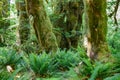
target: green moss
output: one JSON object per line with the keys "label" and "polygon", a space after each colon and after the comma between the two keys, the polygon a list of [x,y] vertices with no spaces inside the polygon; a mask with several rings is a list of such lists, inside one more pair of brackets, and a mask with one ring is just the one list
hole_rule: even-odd
{"label": "green moss", "polygon": [[58,48],[58,47],[57,43],[56,38],[52,30],[52,28],[53,28],[49,18],[45,10],[45,6],[44,5],[43,0],[33,0],[35,1],[31,0],[26,0],[27,2],[26,1],[27,5],[27,10],[30,17],[32,14],[33,19],[34,23],[33,21],[33,26],[35,30],[36,35],[38,40],[39,46],[40,44],[40,49],[44,51],[44,50],[48,52],[56,52]]}
{"label": "green moss", "polygon": [[86,20],[86,23],[88,23],[88,27],[89,28],[87,28],[89,32],[87,32],[90,36],[90,41],[92,45],[92,49],[91,49],[94,54],[94,55],[101,54],[101,55],[108,52],[107,44],[104,45],[104,43],[106,43],[107,26],[107,22],[106,7],[106,1],[104,0],[100,1],[102,0],[95,0],[86,2],[88,1],[86,0],[84,2],[85,5],[86,17],[88,16],[88,22]]}

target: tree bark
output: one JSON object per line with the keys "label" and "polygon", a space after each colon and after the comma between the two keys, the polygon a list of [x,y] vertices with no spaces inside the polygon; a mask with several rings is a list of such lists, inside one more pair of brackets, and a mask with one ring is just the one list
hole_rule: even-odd
{"label": "tree bark", "polygon": [[56,15],[60,17],[54,22],[55,24],[54,23],[55,28],[59,28],[61,30],[58,32],[56,32],[57,38],[59,40],[56,40],[60,42],[58,42],[60,47],[60,48],[64,49],[64,48],[68,49],[72,48],[76,48],[77,47],[80,40],[79,38],[80,38],[81,33],[80,28],[81,30],[82,18],[83,8],[83,4],[82,0],[78,1],[74,0],[75,1],[70,0],[72,1],[61,0],[63,1],[59,0],[57,4],[56,9],[54,13]]}
{"label": "tree bark", "polygon": [[107,22],[106,7],[106,0],[83,0],[84,2],[84,7],[85,5],[84,11],[85,9],[85,15],[86,19],[87,19],[89,20],[85,20],[87,24],[88,25],[84,25],[86,26],[88,30],[87,31],[88,45],[89,45],[87,51],[87,55],[92,59],[99,59],[106,55],[107,52],[108,54],[108,47],[106,42],[107,26]]}
{"label": "tree bark", "polygon": [[45,10],[45,8],[43,0],[26,0],[27,7],[27,11],[31,20],[31,22],[33,25],[37,38],[40,45],[40,49],[43,51],[44,50],[49,52],[53,51],[51,52],[56,52],[56,51],[58,48],[55,35],[54,34],[52,30],[52,25],[48,16]]}

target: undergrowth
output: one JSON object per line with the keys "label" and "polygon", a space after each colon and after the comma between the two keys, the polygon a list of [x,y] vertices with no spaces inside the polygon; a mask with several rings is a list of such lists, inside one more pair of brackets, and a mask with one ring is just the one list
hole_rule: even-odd
{"label": "undergrowth", "polygon": [[[65,79],[72,80],[98,80],[119,80],[120,78],[119,73],[120,75],[120,54],[114,54],[112,55],[113,61],[111,62],[107,61],[109,62],[96,61],[92,61],[86,56],[85,51],[85,50],[79,47],[78,47],[76,51],[68,50],[69,51],[63,50],[58,50],[54,56],[45,52],[38,54],[33,53],[27,54],[24,52],[18,52],[14,50],[3,48],[4,49],[0,49],[0,79],[3,80],[11,80],[15,79],[20,80],[27,80],[31,79],[38,80],[59,80],[67,80]],[[8,72],[7,68],[5,67],[10,66],[13,70],[12,72]]]}

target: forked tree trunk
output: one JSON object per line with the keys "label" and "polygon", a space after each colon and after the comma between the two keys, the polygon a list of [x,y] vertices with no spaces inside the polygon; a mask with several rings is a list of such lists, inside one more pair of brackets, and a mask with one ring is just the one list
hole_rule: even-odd
{"label": "forked tree trunk", "polygon": [[32,24],[33,22],[33,25],[37,38],[40,45],[40,49],[43,51],[44,50],[49,52],[51,51],[56,52],[56,51],[58,48],[55,35],[54,34],[52,30],[52,25],[48,16],[45,10],[45,8],[43,0],[26,0],[27,8],[28,13],[31,21]]}
{"label": "forked tree trunk", "polygon": [[85,11],[85,19],[88,19],[86,20],[85,20],[87,24],[86,26],[88,30],[87,30],[88,46],[87,52],[88,56],[92,59],[99,59],[108,54],[105,53],[108,53],[108,47],[106,42],[107,26],[107,22],[106,7],[106,0],[82,0],[84,1]]}

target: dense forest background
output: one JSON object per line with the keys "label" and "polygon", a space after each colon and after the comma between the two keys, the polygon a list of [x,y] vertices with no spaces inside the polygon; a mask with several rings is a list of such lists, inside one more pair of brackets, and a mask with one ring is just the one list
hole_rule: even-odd
{"label": "dense forest background", "polygon": [[120,80],[120,22],[120,0],[0,0],[0,80]]}

